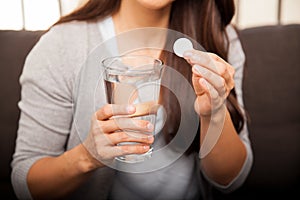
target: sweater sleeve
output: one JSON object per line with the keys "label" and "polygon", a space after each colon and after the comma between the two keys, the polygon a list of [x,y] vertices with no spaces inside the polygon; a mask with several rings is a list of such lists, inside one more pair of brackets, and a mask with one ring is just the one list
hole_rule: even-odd
{"label": "sweater sleeve", "polygon": [[70,81],[70,74],[60,66],[60,58],[64,53],[59,43],[61,37],[57,32],[55,27],[43,36],[31,51],[27,57],[25,63],[20,79],[21,89],[21,99],[18,105],[21,111],[17,136],[15,152],[13,156],[11,177],[13,186],[16,194],[19,199],[31,199],[31,195],[27,185],[27,174],[32,165],[39,159],[50,156],[58,156],[64,152],[70,129],[72,118],[72,92]]}
{"label": "sweater sleeve", "polygon": [[[228,61],[235,69],[235,78],[234,76],[235,84],[235,89],[237,96],[237,100],[242,110],[245,115],[244,108],[242,86],[243,75],[245,60],[245,55],[241,45],[241,43],[235,30],[232,25],[228,25],[226,29],[227,35],[228,35],[229,43]],[[247,122],[245,117],[245,122],[243,128],[239,134],[240,139],[241,139],[245,146],[247,154],[245,161],[240,171],[236,177],[229,184],[225,186],[218,184],[209,178],[202,172],[205,178],[213,185],[218,189],[226,193],[233,191],[238,188],[243,184],[247,177],[251,169],[253,161],[253,155],[251,145],[248,134]]]}

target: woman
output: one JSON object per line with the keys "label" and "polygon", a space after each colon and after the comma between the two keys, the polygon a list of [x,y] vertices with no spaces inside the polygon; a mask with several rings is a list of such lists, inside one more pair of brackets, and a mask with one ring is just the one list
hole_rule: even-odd
{"label": "woman", "polygon": [[[232,191],[242,184],[250,170],[252,162],[252,154],[246,126],[242,112],[238,105],[242,105],[241,83],[244,59],[244,55],[235,31],[229,24],[234,13],[233,1],[229,0],[129,0],[90,0],[83,7],[67,16],[61,18],[41,39],[28,56],[20,81],[22,85],[22,98],[19,104],[21,111],[16,149],[12,164],[12,180],[17,196],[22,199],[35,198],[56,198],[117,199],[121,198],[136,199],[198,199],[209,197],[212,186],[225,191]],[[180,32],[189,36],[204,46],[209,53],[205,53],[195,50],[185,52],[183,59],[162,51],[151,56],[158,57],[178,71],[192,83],[196,96],[194,109],[199,116],[201,127],[190,148],[183,156],[171,165],[152,173],[136,174],[117,172],[106,166],[104,161],[126,154],[142,154],[148,151],[155,138],[149,137],[133,138],[119,131],[120,127],[110,119],[115,115],[126,115],[134,113],[136,108],[132,105],[104,105],[92,115],[89,132],[85,133],[86,139],[82,144],[76,136],[72,112],[79,109],[77,104],[73,104],[75,86],[81,65],[95,46],[105,39],[107,32],[111,37],[130,30],[146,27],[169,28]],[[161,96],[161,103],[167,108],[168,120],[163,130],[167,141],[176,135],[178,116],[174,115],[176,106],[171,99],[173,95],[163,90]],[[212,118],[216,126],[222,125],[219,140],[208,153],[200,159],[198,155],[200,146],[206,136],[213,135],[208,130]],[[152,131],[152,125],[144,121],[139,121],[138,126],[126,127],[134,130]],[[115,145],[125,141],[134,141],[144,145],[120,146]],[[99,31],[99,26],[111,31]],[[211,62],[206,61],[207,56]]]}

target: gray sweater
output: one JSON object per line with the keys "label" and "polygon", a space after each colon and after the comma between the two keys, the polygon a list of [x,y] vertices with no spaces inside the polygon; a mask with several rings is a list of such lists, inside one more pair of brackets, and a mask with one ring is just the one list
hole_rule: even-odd
{"label": "gray sweater", "polygon": [[[106,104],[105,92],[102,84],[103,80],[99,80],[99,72],[98,67],[102,58],[109,56],[106,52],[102,37],[97,23],[91,23],[74,21],[53,27],[50,31],[43,35],[40,40],[28,55],[20,81],[22,88],[21,99],[19,106],[21,112],[15,152],[12,163],[12,181],[15,192],[20,199],[31,199],[26,180],[27,174],[30,168],[38,159],[48,156],[57,156],[79,144],[84,140],[89,130],[91,116],[98,108]],[[188,156],[184,155],[169,166],[151,173],[137,174],[122,173],[108,167],[96,170],[91,178],[73,193],[72,198],[77,199],[104,199],[113,198],[117,199],[126,197],[132,199],[150,198],[155,199],[187,199],[198,198],[200,194],[204,196],[209,196],[209,189],[213,186],[224,191],[231,191],[237,188],[243,183],[249,172],[252,164],[252,154],[246,125],[239,135],[247,148],[247,158],[238,176],[228,186],[222,186],[215,183],[200,172],[198,155],[192,154]],[[230,25],[227,29],[230,44],[229,55],[229,61],[236,69],[235,81],[239,104],[243,106],[241,85],[242,81],[243,67],[245,59],[239,40],[233,29]],[[133,189],[137,191],[143,191],[142,194],[133,192]],[[192,178],[199,173],[199,179]],[[47,184],[45,181],[40,184]]]}

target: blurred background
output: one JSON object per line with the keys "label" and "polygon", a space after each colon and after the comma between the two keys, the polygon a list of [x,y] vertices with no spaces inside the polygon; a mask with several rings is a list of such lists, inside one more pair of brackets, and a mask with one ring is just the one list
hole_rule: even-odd
{"label": "blurred background", "polygon": [[[243,81],[243,89],[244,105],[249,117],[248,123],[249,135],[252,144],[254,156],[254,161],[252,169],[244,185],[232,194],[225,195],[215,191],[215,200],[229,200],[278,199],[300,199],[300,106],[299,102],[300,96],[300,0],[235,0],[236,10],[233,22],[239,30],[240,40],[246,56],[246,60]],[[0,134],[0,195],[9,199],[16,199],[10,180],[11,170],[10,164],[14,150],[19,116],[19,110],[17,104],[20,98],[20,89],[19,78],[27,55],[45,31],[62,16],[83,5],[88,0],[0,0]]]}
{"label": "blurred background", "polygon": [[[60,16],[67,14],[86,2],[88,0],[0,0],[0,29],[5,30],[44,30],[46,29],[59,19]],[[258,26],[284,24],[300,23],[300,0],[235,0],[236,4],[236,14],[232,22],[240,29]]]}

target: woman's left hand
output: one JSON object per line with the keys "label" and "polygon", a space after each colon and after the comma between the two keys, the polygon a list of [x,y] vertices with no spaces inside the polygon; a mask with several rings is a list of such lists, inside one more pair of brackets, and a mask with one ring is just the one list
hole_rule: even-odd
{"label": "woman's left hand", "polygon": [[219,110],[223,105],[230,92],[234,87],[234,76],[235,70],[231,65],[215,54],[211,53],[204,52],[196,50],[189,50],[184,53],[184,57],[187,61],[192,67],[193,76],[192,77],[193,86],[197,96],[195,103],[195,111],[201,116],[209,116],[213,113]]}

